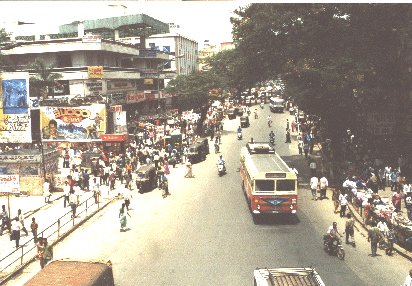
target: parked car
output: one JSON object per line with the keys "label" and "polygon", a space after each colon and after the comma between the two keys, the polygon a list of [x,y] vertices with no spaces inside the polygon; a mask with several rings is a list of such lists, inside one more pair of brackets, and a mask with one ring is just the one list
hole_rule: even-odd
{"label": "parked car", "polygon": [[187,155],[188,158],[192,164],[195,163],[200,162],[206,159],[207,152],[204,144],[205,143],[199,142],[197,143],[196,143],[189,145],[189,149]]}

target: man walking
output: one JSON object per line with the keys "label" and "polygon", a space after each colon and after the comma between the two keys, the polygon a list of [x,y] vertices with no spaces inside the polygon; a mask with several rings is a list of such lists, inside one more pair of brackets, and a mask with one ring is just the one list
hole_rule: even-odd
{"label": "man walking", "polygon": [[320,199],[326,199],[326,192],[328,185],[328,181],[326,177],[322,177],[319,182],[320,186]]}
{"label": "man walking", "polygon": [[50,199],[51,195],[50,190],[50,184],[48,180],[47,178],[43,184],[43,194],[45,201],[45,203],[50,203]]}
{"label": "man walking", "polygon": [[377,255],[377,245],[380,239],[382,239],[382,235],[380,231],[377,227],[375,222],[372,223],[372,228],[369,230],[368,235],[368,242],[372,243],[371,244],[371,252],[372,252],[371,256],[374,257]]}
{"label": "man walking", "polygon": [[6,210],[5,205],[2,205],[2,210],[0,214],[0,221],[1,225],[0,230],[0,235],[3,235],[4,228],[8,228],[10,232],[9,222],[9,218],[8,213]]}
{"label": "man walking", "polygon": [[18,215],[19,221],[22,227],[22,229],[25,233],[27,237],[28,233],[28,232],[24,225],[24,217],[23,217],[21,209],[18,209]]}
{"label": "man walking", "polygon": [[19,221],[19,219],[17,216],[11,223],[11,237],[12,241],[13,239],[15,240],[16,248],[20,247],[19,246],[20,234],[20,230],[21,232],[22,227]]}
{"label": "man walking", "polygon": [[72,218],[74,219],[76,216],[77,200],[77,196],[76,196],[74,191],[72,191],[74,190],[70,191],[69,202],[70,205],[72,210]]}
{"label": "man walking", "polygon": [[66,180],[65,183],[65,184],[63,188],[64,198],[64,208],[66,208],[66,207],[69,202],[70,189],[71,189],[69,184]]}
{"label": "man walking", "polygon": [[37,236],[38,226],[37,221],[36,223],[34,216],[32,219],[32,222],[30,226],[33,236],[34,243],[37,243]]}
{"label": "man walking", "polygon": [[310,185],[312,196],[312,200],[317,200],[317,189],[318,191],[319,182],[318,178],[315,176],[313,176],[310,180]]}
{"label": "man walking", "polygon": [[347,198],[347,194],[346,194],[345,190],[341,190],[341,192],[339,196],[340,210],[340,216],[341,218],[345,217],[346,213],[346,209],[348,202]]}

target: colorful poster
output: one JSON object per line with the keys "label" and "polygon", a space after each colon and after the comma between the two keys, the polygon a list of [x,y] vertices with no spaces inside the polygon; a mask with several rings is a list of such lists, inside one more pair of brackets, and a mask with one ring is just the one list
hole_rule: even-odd
{"label": "colorful poster", "polygon": [[28,91],[29,75],[27,72],[17,72],[13,73],[4,73],[0,75],[0,143],[32,143],[31,132],[31,125],[29,109]]}
{"label": "colorful poster", "polygon": [[40,107],[40,126],[42,134],[42,141],[75,141],[79,142],[100,141],[99,136],[106,133],[106,109],[104,104],[95,104],[90,106],[66,107]]}
{"label": "colorful poster", "polygon": [[127,133],[127,124],[126,115],[126,111],[118,111],[120,112],[115,112],[113,117],[115,129],[115,133],[119,134],[123,133]]}
{"label": "colorful poster", "polygon": [[103,66],[89,66],[88,69],[88,78],[97,78],[99,79],[103,78]]}

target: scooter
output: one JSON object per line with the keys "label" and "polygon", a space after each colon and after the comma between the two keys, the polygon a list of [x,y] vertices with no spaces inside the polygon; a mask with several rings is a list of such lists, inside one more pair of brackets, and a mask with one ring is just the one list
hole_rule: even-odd
{"label": "scooter", "polygon": [[340,260],[344,260],[345,254],[345,252],[342,245],[340,240],[336,237],[332,237],[332,238],[327,234],[323,236],[324,245],[324,249],[329,255],[333,255],[338,257]]}
{"label": "scooter", "polygon": [[242,140],[242,133],[240,130],[238,133],[237,131],[237,136],[238,140]]}
{"label": "scooter", "polygon": [[226,169],[224,164],[220,163],[218,165],[217,163],[218,172],[219,176],[221,176],[225,174],[226,173]]}

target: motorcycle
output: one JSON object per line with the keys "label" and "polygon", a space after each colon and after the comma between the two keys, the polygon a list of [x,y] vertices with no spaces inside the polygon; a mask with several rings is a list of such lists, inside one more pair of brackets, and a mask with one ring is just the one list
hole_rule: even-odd
{"label": "motorcycle", "polygon": [[221,176],[225,174],[226,173],[226,169],[224,164],[223,163],[219,163],[218,165],[217,163],[218,172],[219,176]]}
{"label": "motorcycle", "polygon": [[219,144],[215,143],[214,145],[215,149],[215,154],[219,153]]}
{"label": "motorcycle", "polygon": [[264,103],[263,102],[261,103],[260,104],[261,109],[264,109]]}
{"label": "motorcycle", "polygon": [[345,254],[345,252],[341,243],[341,242],[336,236],[332,237],[328,234],[327,234],[323,236],[324,245],[324,249],[329,255],[333,255],[338,257],[340,260],[344,260]]}
{"label": "motorcycle", "polygon": [[269,140],[270,145],[274,146],[275,144],[274,136],[273,138],[272,136]]}
{"label": "motorcycle", "polygon": [[268,120],[268,127],[271,127],[272,121],[273,120]]}
{"label": "motorcycle", "polygon": [[238,140],[242,140],[242,133],[240,130],[238,133],[237,131],[237,136]]}

